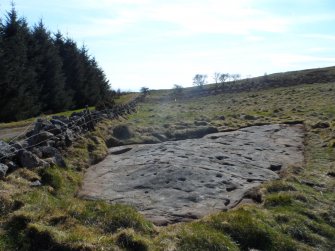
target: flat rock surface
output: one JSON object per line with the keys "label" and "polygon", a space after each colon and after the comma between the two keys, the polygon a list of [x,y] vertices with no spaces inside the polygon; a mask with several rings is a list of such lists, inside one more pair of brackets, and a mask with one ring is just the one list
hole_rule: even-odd
{"label": "flat rock surface", "polygon": [[110,155],[103,161],[89,168],[86,173],[79,196],[90,199],[102,199],[112,203],[124,203],[132,205],[156,224],[161,225],[198,218],[210,213],[234,207],[241,201],[247,191],[265,181],[279,178],[278,172],[290,165],[303,165],[303,141],[304,131],[302,125],[276,125],[254,126],[235,131],[211,134],[199,139],[192,139],[147,145],[135,145],[110,148]]}

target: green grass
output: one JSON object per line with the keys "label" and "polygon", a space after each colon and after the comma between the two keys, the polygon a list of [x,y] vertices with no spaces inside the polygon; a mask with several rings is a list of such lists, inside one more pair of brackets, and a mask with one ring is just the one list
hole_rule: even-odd
{"label": "green grass", "polygon": [[[13,122],[5,123],[0,123],[0,129],[12,128],[17,127],[23,127],[27,126],[36,121],[36,117],[32,118],[30,118],[25,120]],[[44,115],[46,114],[42,114],[38,117],[46,118],[50,118],[52,116],[69,116],[74,112],[80,112],[86,109],[84,107],[83,109],[79,109],[68,111],[52,114]],[[96,107],[90,107],[87,109],[92,110],[96,109],[94,108]]]}
{"label": "green grass", "polygon": [[[300,85],[290,87],[238,93],[224,93],[203,97],[189,97],[175,100],[170,91],[153,91],[146,99],[144,103],[139,104],[137,112],[129,116],[127,121],[105,121],[99,124],[96,131],[86,135],[76,143],[66,153],[68,168],[50,168],[42,171],[22,169],[15,171],[8,176],[6,181],[0,181],[0,200],[2,204],[0,220],[0,250],[26,249],[34,250],[39,243],[46,249],[53,247],[78,250],[82,249],[105,250],[247,250],[251,249],[266,250],[333,250],[335,243],[335,178],[327,174],[335,169],[335,152],[330,143],[335,139],[335,92],[334,83],[326,84]],[[132,207],[118,204],[111,205],[101,201],[88,201],[77,198],[76,193],[81,182],[85,168],[105,157],[108,151],[104,142],[110,139],[112,129],[120,124],[128,127],[133,136],[126,143],[141,143],[151,140],[169,139],[169,135],[184,135],[186,131],[199,129],[204,122],[221,130],[234,129],[257,124],[294,122],[302,121],[306,127],[305,148],[305,166],[291,166],[280,174],[281,179],[264,183],[260,188],[262,198],[259,204],[242,205],[232,210],[209,215],[197,221],[172,225],[165,227],[155,227]],[[42,179],[44,186],[34,188],[29,185],[31,180]],[[329,123],[329,128],[312,128],[320,121]],[[253,115],[255,120],[244,119],[242,115]]]}
{"label": "green grass", "polygon": [[131,101],[136,98],[139,94],[137,93],[129,93],[127,94],[121,95],[121,96],[115,99],[115,103],[118,104],[125,104]]}
{"label": "green grass", "polygon": [[222,251],[235,250],[239,250],[238,246],[231,238],[220,231],[218,231],[214,228],[207,225],[197,222],[195,223],[189,224],[182,228],[177,235],[179,240],[177,244],[177,249],[185,251],[194,251],[198,250],[200,251],[205,250]]}

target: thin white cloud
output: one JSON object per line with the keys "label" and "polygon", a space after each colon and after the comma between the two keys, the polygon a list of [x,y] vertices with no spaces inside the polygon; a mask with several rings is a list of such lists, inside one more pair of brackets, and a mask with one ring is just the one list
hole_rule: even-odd
{"label": "thin white cloud", "polygon": [[[79,8],[91,8],[101,10],[101,17],[97,17],[87,20],[83,23],[74,26],[74,30],[79,34],[88,34],[85,36],[94,36],[98,34],[103,34],[103,29],[106,34],[117,33],[128,30],[130,26],[135,27],[143,27],[145,22],[149,23],[162,22],[173,25],[175,30],[161,30],[160,35],[169,36],[203,34],[222,34],[247,35],[253,32],[283,32],[287,31],[291,23],[290,19],[255,9],[250,6],[251,0],[235,1],[227,1],[209,0],[205,3],[202,1],[182,1],[176,2],[152,1],[148,0],[134,1],[129,0],[125,2],[119,0],[107,1],[93,1],[87,0],[81,2]],[[104,28],[99,28],[98,24]]]}
{"label": "thin white cloud", "polygon": [[166,4],[152,8],[150,12],[152,20],[170,22],[178,25],[182,31],[189,33],[217,33],[222,34],[226,33],[231,34],[247,34],[253,31],[280,32],[287,30],[288,24],[285,19],[271,15],[265,12],[249,7],[246,3],[251,1],[216,1],[212,0],[205,3],[197,1],[191,3],[181,4]]}
{"label": "thin white cloud", "polygon": [[287,67],[291,67],[305,64],[310,63],[322,65],[327,64],[335,64],[335,57],[325,57],[308,55],[302,54],[297,54],[283,53],[281,54],[269,54],[268,57],[271,62],[275,65]]}
{"label": "thin white cloud", "polygon": [[74,34],[83,37],[90,37],[117,34],[131,30],[145,29],[149,22],[152,24],[159,22],[169,25],[174,28],[166,29],[163,28],[148,35],[169,37],[182,36],[188,36],[206,34],[217,34],[240,35],[247,36],[250,41],[260,39],[255,33],[263,32],[268,33],[282,33],[289,32],[296,25],[320,22],[325,21],[334,20],[334,15],[316,13],[312,15],[299,15],[299,14],[287,16],[277,14],[275,10],[267,11],[255,7],[256,0],[229,0],[225,1],[217,0],[207,0],[206,2],[199,0],[162,1],[156,0],[102,0],[96,1],[90,0],[74,1],[79,9],[92,10],[96,13],[94,17],[78,21],[80,23],[69,25],[69,33],[73,28]]}
{"label": "thin white cloud", "polygon": [[311,47],[313,48],[308,48],[307,51],[315,53],[324,52],[325,52],[333,50],[334,51],[335,49],[334,48],[322,47]]}
{"label": "thin white cloud", "polygon": [[302,35],[301,36],[301,37],[306,38],[319,39],[326,40],[335,41],[335,35],[319,34],[304,34]]}
{"label": "thin white cloud", "polygon": [[248,41],[253,42],[258,42],[266,40],[264,39],[266,38],[262,36],[250,35],[251,36],[247,36],[244,38]]}

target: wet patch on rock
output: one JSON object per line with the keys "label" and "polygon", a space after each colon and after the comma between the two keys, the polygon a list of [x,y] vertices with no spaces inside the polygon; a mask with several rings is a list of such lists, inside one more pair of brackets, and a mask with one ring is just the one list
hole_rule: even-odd
{"label": "wet patch on rock", "polygon": [[79,196],[90,199],[102,199],[114,203],[124,203],[132,205],[156,224],[161,225],[198,218],[210,213],[231,208],[237,205],[249,191],[265,181],[279,178],[278,172],[290,165],[303,166],[303,139],[304,131],[302,125],[276,125],[254,126],[235,131],[211,134],[199,139],[192,139],[177,141],[173,141],[150,145],[136,145],[120,147],[110,149],[110,155],[103,161],[87,170]]}

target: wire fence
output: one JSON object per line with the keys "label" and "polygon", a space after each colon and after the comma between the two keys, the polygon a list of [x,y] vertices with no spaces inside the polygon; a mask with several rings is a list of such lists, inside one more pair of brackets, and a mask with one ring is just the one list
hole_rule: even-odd
{"label": "wire fence", "polygon": [[[87,109],[82,112],[84,114],[73,120],[70,119],[68,124],[63,122],[66,126],[62,129],[58,129],[61,131],[55,134],[54,132],[58,128],[51,128],[48,130],[42,130],[37,133],[31,135],[19,141],[16,140],[26,135],[29,129],[35,127],[39,121],[38,119],[27,126],[24,131],[20,134],[16,136],[8,142],[11,146],[11,153],[7,154],[0,158],[0,163],[5,159],[9,159],[17,154],[21,151],[31,149],[35,147],[43,144],[53,139],[58,138],[62,136],[68,136],[69,132],[73,133],[74,131],[78,134],[84,133],[90,130],[90,129],[94,129],[94,125],[98,122],[105,118],[113,119],[123,115],[128,111],[134,108],[136,102],[136,98],[126,105],[119,105],[111,109],[107,108],[103,110],[97,111],[92,113]],[[54,134],[53,135],[44,140],[40,141],[35,144],[17,148],[12,145],[15,143],[20,143],[25,141],[27,142],[31,139],[35,138],[40,135],[45,134],[46,132]],[[74,116],[78,116],[76,113]]]}
{"label": "wire fence", "polygon": [[13,142],[19,138],[23,137],[28,131],[28,129],[33,128],[33,127],[35,124],[36,120],[35,120],[26,127],[25,128],[23,132],[17,135],[8,142],[8,144],[12,143]]}

